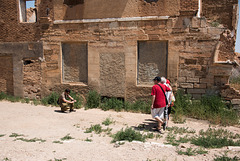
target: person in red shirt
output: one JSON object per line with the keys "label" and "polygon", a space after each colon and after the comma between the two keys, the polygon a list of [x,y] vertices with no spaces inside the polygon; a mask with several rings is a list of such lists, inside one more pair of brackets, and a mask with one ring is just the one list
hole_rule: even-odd
{"label": "person in red shirt", "polygon": [[158,121],[158,126],[157,130],[159,133],[163,133],[161,131],[161,127],[164,121],[164,108],[167,106],[166,99],[165,95],[166,91],[170,91],[172,90],[168,87],[162,84],[160,84],[161,78],[159,77],[155,77],[153,80],[155,85],[152,88],[152,93],[151,91],[152,98],[152,102],[151,109],[152,117]]}

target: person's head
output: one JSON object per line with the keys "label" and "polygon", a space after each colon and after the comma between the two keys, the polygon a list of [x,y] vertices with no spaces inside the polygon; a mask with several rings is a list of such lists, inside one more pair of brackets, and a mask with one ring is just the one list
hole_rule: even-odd
{"label": "person's head", "polygon": [[71,90],[70,89],[66,89],[65,92],[65,94],[70,94]]}
{"label": "person's head", "polygon": [[161,83],[164,84],[167,82],[166,78],[165,77],[161,77]]}
{"label": "person's head", "polygon": [[158,84],[161,80],[161,78],[160,77],[156,77],[153,79],[154,83],[154,84]]}

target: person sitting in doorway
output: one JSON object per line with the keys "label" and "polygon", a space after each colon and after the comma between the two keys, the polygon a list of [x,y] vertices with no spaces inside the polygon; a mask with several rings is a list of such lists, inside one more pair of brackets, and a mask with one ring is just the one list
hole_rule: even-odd
{"label": "person sitting in doorway", "polygon": [[74,107],[74,103],[77,101],[73,99],[70,95],[70,90],[68,89],[66,89],[65,92],[63,92],[59,98],[59,104],[61,108],[61,112],[64,112],[68,110],[69,108],[70,110],[70,112],[75,112]]}

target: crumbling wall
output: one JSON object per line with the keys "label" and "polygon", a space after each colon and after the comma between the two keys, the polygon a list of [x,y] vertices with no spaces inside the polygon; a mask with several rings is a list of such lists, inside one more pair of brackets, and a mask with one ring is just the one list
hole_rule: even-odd
{"label": "crumbling wall", "polygon": [[108,18],[132,17],[151,16],[172,16],[179,15],[180,0],[157,0],[153,2],[149,2],[145,0],[120,0],[122,1],[116,0],[98,0],[84,1],[84,3],[80,3],[76,5],[66,5],[63,0],[55,0],[54,3],[54,16],[55,20],[70,20],[85,19]]}
{"label": "crumbling wall", "polygon": [[36,41],[38,38],[39,40],[39,31],[37,28],[37,24],[35,23],[19,23],[19,12],[18,1],[16,0],[3,0],[1,1],[0,10],[0,41],[5,42],[10,42],[29,41]]}
{"label": "crumbling wall", "polygon": [[212,21],[214,26],[221,24],[225,25],[223,26],[225,27],[232,31],[235,27],[235,24],[233,24],[236,18],[236,12],[234,12],[237,8],[238,0],[217,0],[219,1],[213,0],[202,0],[202,16],[204,16]]}
{"label": "crumbling wall", "polygon": [[41,79],[42,81],[41,61],[37,59],[24,59],[23,62],[23,77],[24,93],[24,97],[29,97],[27,98],[33,99],[37,98],[37,99],[41,97]]}

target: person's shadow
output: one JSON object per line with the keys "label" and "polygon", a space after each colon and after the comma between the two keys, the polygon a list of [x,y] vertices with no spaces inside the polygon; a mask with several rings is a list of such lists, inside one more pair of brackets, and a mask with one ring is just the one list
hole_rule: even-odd
{"label": "person's shadow", "polygon": [[145,119],[145,121],[141,124],[140,124],[137,126],[133,126],[134,129],[140,131],[144,131],[145,130],[154,132],[152,131],[156,131],[157,123],[157,121],[152,119]]}
{"label": "person's shadow", "polygon": [[64,114],[68,113],[67,112],[63,112],[60,110],[54,110],[54,112]]}

